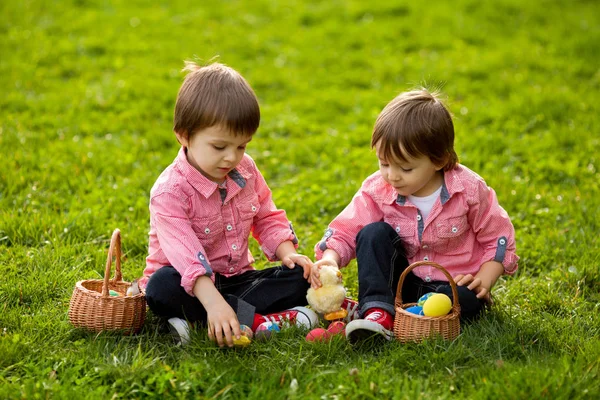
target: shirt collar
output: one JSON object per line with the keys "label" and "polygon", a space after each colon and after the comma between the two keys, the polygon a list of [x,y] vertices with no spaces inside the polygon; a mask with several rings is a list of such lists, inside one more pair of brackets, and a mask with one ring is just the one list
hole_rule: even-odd
{"label": "shirt collar", "polygon": [[[176,166],[191,186],[193,187],[206,198],[210,197],[218,188],[218,184],[207,178],[188,162],[185,147],[182,146],[175,161]],[[245,187],[249,174],[249,172],[240,164],[238,167],[229,172],[226,179],[236,184],[240,189]],[[230,188],[233,186],[228,182],[226,187]]]}

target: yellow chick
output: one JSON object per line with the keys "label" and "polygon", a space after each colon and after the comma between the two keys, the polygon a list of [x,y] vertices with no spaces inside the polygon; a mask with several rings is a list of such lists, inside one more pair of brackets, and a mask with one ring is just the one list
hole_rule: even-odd
{"label": "yellow chick", "polygon": [[324,264],[319,271],[320,279],[322,286],[316,289],[309,288],[307,294],[307,301],[313,310],[324,315],[325,319],[330,320],[344,318],[347,312],[340,307],[346,295],[346,290],[343,285],[342,275],[338,268]]}

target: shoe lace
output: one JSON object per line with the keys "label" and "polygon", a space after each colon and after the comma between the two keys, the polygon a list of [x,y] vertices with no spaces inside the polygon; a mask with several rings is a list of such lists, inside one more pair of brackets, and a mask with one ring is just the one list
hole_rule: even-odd
{"label": "shoe lace", "polygon": [[347,315],[349,319],[353,319],[353,318],[358,312],[358,306],[359,306],[358,302],[350,301],[348,299],[346,306]]}
{"label": "shoe lace", "polygon": [[379,311],[373,311],[365,317],[366,320],[370,320],[375,321],[383,317],[383,313]]}
{"label": "shoe lace", "polygon": [[267,322],[271,322],[277,324],[278,324],[284,321],[292,321],[293,315],[292,317],[291,312],[286,312],[285,314],[283,313],[274,314],[265,316],[264,317]]}

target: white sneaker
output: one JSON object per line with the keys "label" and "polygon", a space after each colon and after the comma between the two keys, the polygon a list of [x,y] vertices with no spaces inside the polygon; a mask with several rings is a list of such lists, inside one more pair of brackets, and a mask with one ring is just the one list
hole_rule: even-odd
{"label": "white sneaker", "polygon": [[175,340],[177,345],[187,345],[190,341],[190,327],[188,322],[179,318],[176,317],[168,319],[169,328]]}

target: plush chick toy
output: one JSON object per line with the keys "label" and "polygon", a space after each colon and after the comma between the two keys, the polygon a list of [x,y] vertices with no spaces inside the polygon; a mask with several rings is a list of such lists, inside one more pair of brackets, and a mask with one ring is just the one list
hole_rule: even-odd
{"label": "plush chick toy", "polygon": [[323,265],[319,271],[319,275],[322,286],[316,289],[309,288],[307,294],[307,301],[314,311],[323,314],[326,320],[335,320],[344,318],[348,312],[340,307],[346,295],[346,290],[343,285],[342,275],[338,268],[328,265]]}

